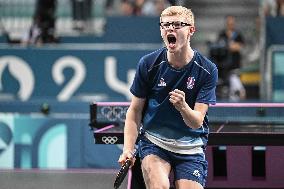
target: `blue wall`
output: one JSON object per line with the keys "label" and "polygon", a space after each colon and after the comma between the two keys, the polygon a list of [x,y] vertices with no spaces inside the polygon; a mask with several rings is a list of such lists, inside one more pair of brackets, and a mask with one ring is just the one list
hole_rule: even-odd
{"label": "blue wall", "polygon": [[37,48],[32,48],[12,47],[4,45],[0,47],[0,79],[1,83],[0,94],[0,99],[8,99],[24,101],[35,100],[40,98],[62,101],[89,99],[108,101],[126,101],[130,99],[129,88],[132,82],[137,64],[141,57],[157,48],[161,48],[161,44],[144,46],[139,44],[126,45],[108,44],[93,45],[75,44],[68,45],[48,46]]}
{"label": "blue wall", "polygon": [[266,20],[266,47],[269,48],[269,46],[279,44],[284,44],[284,18],[282,17],[267,17]]}
{"label": "blue wall", "polygon": [[64,118],[57,117],[53,115],[48,116],[40,115],[28,115],[4,114],[0,114],[0,169],[4,168],[8,169],[13,168],[42,168],[55,169],[78,168],[118,168],[117,160],[122,148],[118,145],[95,145],[92,133],[88,126],[89,121],[88,117],[77,114],[70,114]]}
{"label": "blue wall", "polygon": [[73,36],[60,36],[60,43],[161,43],[162,41],[160,34],[159,23],[159,17],[147,17],[139,16],[137,17],[107,17],[103,35],[101,36],[88,36],[90,35],[71,37]]}
{"label": "blue wall", "polygon": [[[102,36],[81,36],[73,37],[61,36],[59,46],[48,45],[40,47],[25,47],[0,44],[0,168],[23,168],[27,169],[34,168],[56,169],[79,168],[118,168],[117,158],[121,152],[122,145],[105,145],[95,144],[92,131],[89,126],[89,104],[93,101],[130,101],[130,95],[129,88],[132,82],[139,59],[144,55],[162,46],[158,23],[160,18],[154,17],[110,17],[106,19],[105,31]],[[41,111],[44,104],[49,106],[49,114],[43,114]],[[1,37],[0,42],[5,42],[5,38]]]}

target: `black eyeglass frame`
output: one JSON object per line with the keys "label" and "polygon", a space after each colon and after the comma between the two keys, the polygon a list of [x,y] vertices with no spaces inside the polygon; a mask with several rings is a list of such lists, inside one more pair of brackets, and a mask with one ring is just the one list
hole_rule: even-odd
{"label": "black eyeglass frame", "polygon": [[[183,22],[176,21],[174,22],[161,22],[160,21],[159,26],[163,28],[161,29],[169,29],[170,25],[171,27],[172,25],[173,29],[180,29],[186,26],[193,26],[191,24]],[[179,23],[180,25],[177,27],[176,28],[175,23]],[[170,24],[168,26],[164,26],[163,23],[168,24]]]}

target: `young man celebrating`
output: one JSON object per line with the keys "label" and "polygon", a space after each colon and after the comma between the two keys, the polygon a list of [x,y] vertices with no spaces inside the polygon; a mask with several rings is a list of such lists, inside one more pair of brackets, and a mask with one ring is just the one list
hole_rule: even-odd
{"label": "young man celebrating", "polygon": [[144,180],[148,189],[167,189],[170,187],[169,176],[171,169],[174,174],[175,186],[179,189],[200,189],[204,187],[207,174],[207,163],[204,153],[208,138],[209,133],[207,112],[209,104],[215,104],[216,100],[215,90],[218,77],[218,72],[216,66],[197,51],[192,49],[190,45],[190,40],[195,31],[194,20],[194,16],[190,9],[180,6],[172,6],[167,8],[161,13],[160,22],[160,29],[162,37],[166,47],[157,50],[141,58],[139,62],[134,80],[130,90],[133,95],[130,106],[127,112],[124,131],[124,145],[123,152],[118,161],[122,164],[129,158],[135,161],[132,157],[138,135],[138,127],[140,130],[138,148]]}

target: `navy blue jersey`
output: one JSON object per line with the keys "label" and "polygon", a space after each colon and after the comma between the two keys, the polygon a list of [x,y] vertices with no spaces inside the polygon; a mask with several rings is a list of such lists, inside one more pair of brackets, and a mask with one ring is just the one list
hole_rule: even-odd
{"label": "navy blue jersey", "polygon": [[167,48],[162,48],[142,57],[139,62],[134,80],[130,90],[133,95],[137,97],[146,99],[146,104],[142,123],[143,127],[142,129],[156,137],[164,139],[171,139],[184,142],[196,140],[197,138],[202,140],[204,145],[207,143],[208,133],[209,133],[207,112],[203,124],[199,129],[192,129],[185,124],[181,115],[169,101],[169,92],[178,89],[185,92],[185,99],[189,106],[193,109],[196,102],[208,104],[216,104],[216,99],[215,90],[218,78],[218,73],[216,65],[196,51],[194,51],[194,55],[191,61],[182,68],[176,69],[169,64],[167,58]]}

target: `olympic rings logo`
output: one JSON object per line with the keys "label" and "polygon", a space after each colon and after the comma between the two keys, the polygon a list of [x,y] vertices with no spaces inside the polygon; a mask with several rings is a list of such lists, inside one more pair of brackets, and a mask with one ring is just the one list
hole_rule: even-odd
{"label": "olympic rings logo", "polygon": [[114,144],[118,141],[118,137],[114,136],[104,136],[103,135],[102,140],[105,144]]}
{"label": "olympic rings logo", "polygon": [[101,111],[102,116],[103,116],[109,121],[117,121],[124,122],[126,117],[126,114],[128,107],[114,106],[104,106],[106,107],[102,107],[100,113]]}

